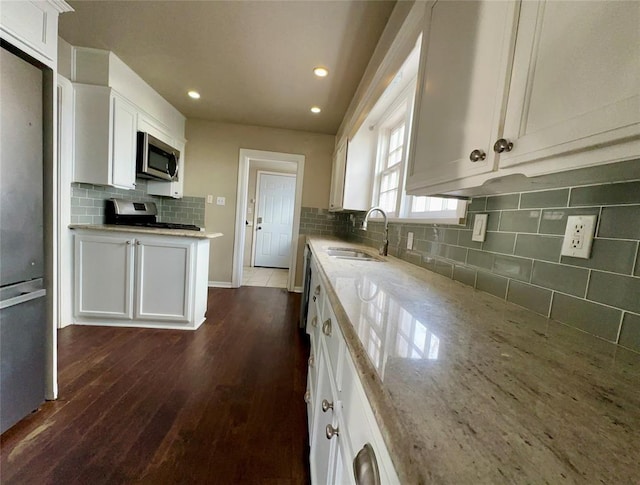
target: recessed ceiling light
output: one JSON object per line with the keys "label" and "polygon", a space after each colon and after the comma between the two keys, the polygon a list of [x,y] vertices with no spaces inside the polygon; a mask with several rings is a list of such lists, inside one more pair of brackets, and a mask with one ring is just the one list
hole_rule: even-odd
{"label": "recessed ceiling light", "polygon": [[327,68],[318,66],[313,69],[314,74],[319,77],[326,77],[328,74],[328,70]]}
{"label": "recessed ceiling light", "polygon": [[198,99],[201,97],[200,94],[196,91],[192,90],[187,92],[188,96],[194,99]]}
{"label": "recessed ceiling light", "polygon": [[315,114],[319,113],[321,112],[321,108],[317,106],[314,106],[310,108],[310,111]]}

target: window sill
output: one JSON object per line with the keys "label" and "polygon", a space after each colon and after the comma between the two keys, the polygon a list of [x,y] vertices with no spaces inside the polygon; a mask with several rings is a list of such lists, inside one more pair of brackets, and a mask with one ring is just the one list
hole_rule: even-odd
{"label": "window sill", "polygon": [[[388,220],[389,223],[414,224],[434,224],[457,225],[464,226],[466,222],[465,218],[405,218],[389,217]],[[384,222],[384,219],[381,217],[372,217],[368,220],[371,222]]]}

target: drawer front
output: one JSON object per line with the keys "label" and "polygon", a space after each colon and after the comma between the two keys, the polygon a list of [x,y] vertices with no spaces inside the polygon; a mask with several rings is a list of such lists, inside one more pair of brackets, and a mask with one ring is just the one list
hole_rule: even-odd
{"label": "drawer front", "polygon": [[324,339],[328,355],[330,372],[334,379],[339,392],[341,389],[341,382],[340,375],[342,354],[344,353],[345,343],[337,321],[333,312],[327,300],[326,299],[324,313],[325,318],[323,321],[320,329],[321,333],[321,338]]}
{"label": "drawer front", "polygon": [[371,447],[375,455],[380,474],[381,483],[388,484],[399,484],[398,478],[378,427],[372,410],[355,370],[351,357],[347,355],[344,359],[344,366],[342,379],[343,385],[340,395],[342,403],[342,413],[344,421],[348,424],[348,432],[349,448],[352,453],[351,462],[367,442]]}

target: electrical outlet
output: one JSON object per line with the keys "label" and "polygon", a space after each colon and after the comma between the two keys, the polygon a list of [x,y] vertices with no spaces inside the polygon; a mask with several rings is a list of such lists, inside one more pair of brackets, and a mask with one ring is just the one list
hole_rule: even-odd
{"label": "electrical outlet", "polygon": [[407,237],[407,248],[408,250],[412,250],[413,248],[414,237],[414,233],[412,232],[408,232]]}
{"label": "electrical outlet", "polygon": [[224,197],[217,197],[217,205],[222,206],[224,206],[226,203],[226,198]]}
{"label": "electrical outlet", "polygon": [[472,241],[480,242],[484,242],[485,240],[487,223],[488,219],[488,214],[476,214],[474,220],[472,236]]}
{"label": "electrical outlet", "polygon": [[562,248],[561,255],[585,259],[589,259],[594,236],[597,217],[596,215],[582,215],[578,216],[568,216]]}

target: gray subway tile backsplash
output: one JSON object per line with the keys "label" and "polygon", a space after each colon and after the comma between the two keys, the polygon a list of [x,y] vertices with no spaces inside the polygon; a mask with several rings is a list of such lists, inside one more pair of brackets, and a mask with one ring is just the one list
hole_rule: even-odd
{"label": "gray subway tile backsplash", "polygon": [[[620,337],[619,344],[640,352],[640,210],[638,181],[574,188],[567,187],[549,190],[473,198],[468,205],[469,213],[464,225],[455,226],[439,224],[390,223],[390,252],[407,261],[537,312],[584,331],[614,342]],[[590,260],[559,256],[568,215],[601,214]],[[326,211],[312,209],[319,212],[320,221],[327,234],[333,234],[377,248],[382,242],[382,223],[372,223],[370,231],[364,232],[354,228],[348,213],[337,213],[334,220],[327,220]],[[489,213],[487,238],[484,243],[470,240],[474,213]],[[414,232],[414,250],[406,251],[407,232]],[[362,223],[363,213],[356,212],[356,224]],[[570,191],[576,206],[568,208]]]}
{"label": "gray subway tile backsplash", "polygon": [[640,203],[640,181],[627,182],[572,188],[569,205],[572,206],[597,205],[630,204],[636,204]]}
{"label": "gray subway tile backsplash", "polygon": [[519,209],[534,208],[563,207],[567,205],[570,188],[565,188],[563,189],[551,190],[525,193],[521,194],[520,205]]}
{"label": "gray subway tile backsplash", "polygon": [[623,346],[636,351],[640,352],[640,315],[629,313],[625,313],[620,334],[619,344]]}
{"label": "gray subway tile backsplash", "polygon": [[482,271],[477,272],[476,288],[482,291],[486,292],[503,299],[506,297],[506,292],[509,279]]}
{"label": "gray subway tile backsplash", "polygon": [[640,278],[596,271],[592,271],[589,288],[587,299],[637,313],[640,313]]}
{"label": "gray subway tile backsplash", "polygon": [[520,194],[509,194],[505,195],[492,196],[487,198],[486,209],[487,211],[493,210],[514,209],[518,209],[519,205],[520,198]]}
{"label": "gray subway tile backsplash", "polygon": [[557,262],[559,261],[563,237],[523,234],[518,234],[515,246],[515,255],[546,261]]}
{"label": "gray subway tile backsplash", "polygon": [[556,290],[565,293],[577,296],[584,297],[586,291],[589,272],[585,269],[539,261],[535,261],[532,275],[531,282],[539,286]]}
{"label": "gray subway tile backsplash", "polygon": [[499,228],[500,231],[514,232],[537,233],[540,216],[540,210],[517,210],[515,211],[505,211],[501,213]]}
{"label": "gray subway tile backsplash", "polygon": [[640,205],[632,205],[630,206],[625,206],[603,207],[597,236],[601,237],[608,238],[640,239]]}
{"label": "gray subway tile backsplash", "polygon": [[518,305],[529,309],[541,315],[548,316],[551,303],[552,291],[542,288],[519,282],[512,280],[509,284],[507,296],[507,300]]}
{"label": "gray subway tile backsplash", "polygon": [[590,302],[585,300],[557,293],[556,293],[553,300],[551,314],[551,318],[589,333],[593,334],[610,341],[616,341],[620,325],[620,321],[622,313],[620,310]]}
{"label": "gray subway tile backsplash", "polygon": [[84,224],[101,224],[105,223],[104,212],[106,200],[114,197],[143,202],[152,201],[156,203],[158,211],[158,219],[163,222],[169,222],[191,224],[204,228],[205,222],[205,199],[201,197],[184,197],[180,199],[174,199],[155,196],[146,194],[147,182],[138,178],[135,190],[126,190],[81,183],[72,183],[71,212],[71,223]]}

